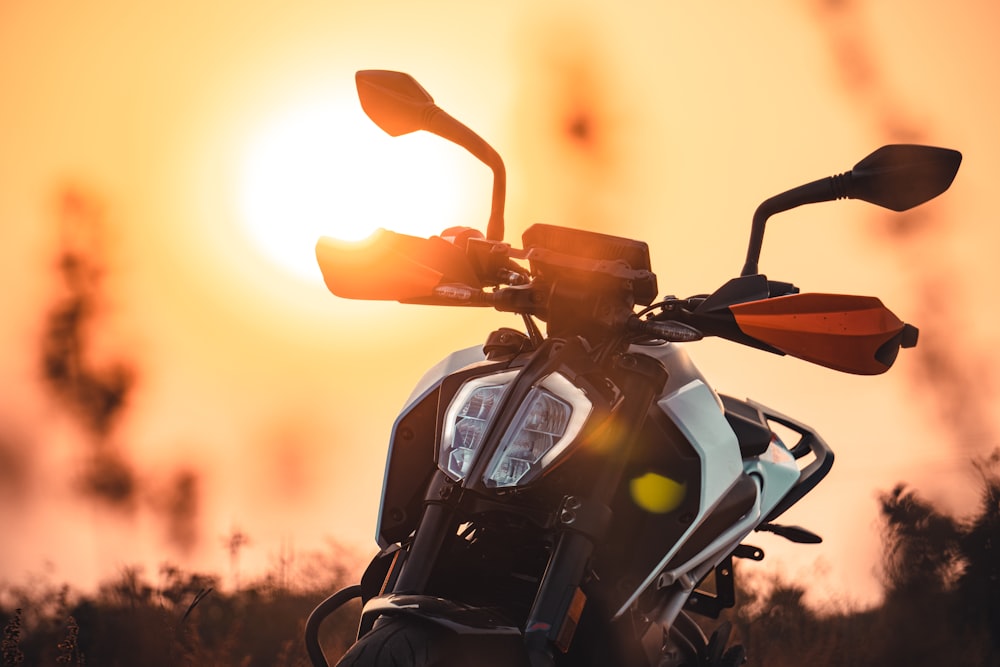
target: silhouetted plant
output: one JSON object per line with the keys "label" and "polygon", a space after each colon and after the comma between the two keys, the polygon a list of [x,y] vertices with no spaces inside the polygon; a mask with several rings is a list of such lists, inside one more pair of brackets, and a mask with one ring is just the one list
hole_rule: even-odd
{"label": "silhouetted plant", "polygon": [[949,589],[957,579],[963,565],[963,555],[960,548],[962,528],[958,520],[939,511],[915,492],[899,485],[879,499],[882,518],[885,523],[883,567],[888,596],[928,595]]}
{"label": "silhouetted plant", "polygon": [[67,620],[66,629],[66,636],[57,646],[61,653],[57,658],[57,663],[61,664],[80,665],[85,665],[84,654],[79,650],[78,639],[80,628],[73,617],[69,616]]}
{"label": "silhouetted plant", "polygon": [[988,631],[994,648],[1000,652],[1000,469],[1000,448],[987,457],[976,463],[976,470],[981,474],[982,488],[979,512],[966,523],[960,541],[960,547],[965,566],[956,583],[955,587],[960,603],[959,616],[964,622],[983,625]]}
{"label": "silhouetted plant", "polygon": [[136,483],[134,471],[120,451],[111,444],[110,437],[114,426],[120,419],[135,383],[136,371],[131,363],[119,360],[104,364],[96,364],[90,351],[90,337],[94,331],[102,295],[101,282],[104,272],[100,240],[103,229],[103,209],[97,198],[72,185],[60,191],[57,203],[60,248],[56,268],[62,283],[62,291],[47,316],[41,342],[41,367],[44,384],[57,400],[75,416],[91,436],[92,448],[81,482],[81,489],[90,496],[120,508],[130,509],[135,499]]}
{"label": "silhouetted plant", "polygon": [[3,665],[18,665],[23,662],[24,656],[21,649],[22,619],[23,612],[21,608],[17,608],[14,613],[4,626],[2,644],[2,651]]}

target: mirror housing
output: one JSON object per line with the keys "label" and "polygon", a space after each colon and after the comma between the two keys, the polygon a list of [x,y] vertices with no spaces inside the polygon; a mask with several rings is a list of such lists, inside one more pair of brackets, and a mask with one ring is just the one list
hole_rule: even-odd
{"label": "mirror housing", "polygon": [[425,128],[427,116],[437,108],[432,97],[412,76],[399,72],[380,70],[367,70],[356,73],[356,84],[360,103],[367,116],[389,135],[395,137],[414,132]]}
{"label": "mirror housing", "polygon": [[949,149],[916,145],[898,144],[884,146],[875,151],[854,166],[845,176],[847,197],[862,200],[898,212],[904,211],[924,203],[946,191],[954,180],[962,160],[962,153]]}

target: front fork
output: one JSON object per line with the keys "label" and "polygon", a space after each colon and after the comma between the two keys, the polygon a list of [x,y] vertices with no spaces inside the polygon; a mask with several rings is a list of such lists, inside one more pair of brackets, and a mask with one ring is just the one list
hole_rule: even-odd
{"label": "front fork", "polygon": [[582,589],[595,546],[602,542],[613,517],[610,505],[619,485],[631,452],[651,404],[661,392],[667,377],[663,365],[648,356],[626,354],[616,359],[614,376],[625,398],[613,417],[617,427],[610,430],[616,434],[614,442],[604,443],[609,453],[602,463],[602,472],[587,496],[564,496],[557,518],[560,533],[558,541],[542,579],[525,628],[525,641],[533,667],[553,665],[553,648],[567,653],[586,603],[586,597]]}
{"label": "front fork", "polygon": [[[617,428],[607,429],[614,441],[602,443],[609,454],[601,461],[601,475],[586,494],[564,496],[556,514],[557,542],[541,580],[523,631],[524,641],[532,667],[553,665],[554,649],[567,652],[587,599],[582,589],[595,547],[601,543],[612,520],[610,505],[629,459],[629,455],[651,404],[661,391],[666,380],[666,371],[659,362],[645,355],[624,354],[615,359],[612,375],[624,398],[612,416]],[[450,485],[442,473],[436,473],[429,487],[424,510],[408,555],[391,590],[400,593],[419,593],[425,589],[446,538],[455,528],[455,509],[447,502]],[[375,619],[362,620],[362,634]]]}

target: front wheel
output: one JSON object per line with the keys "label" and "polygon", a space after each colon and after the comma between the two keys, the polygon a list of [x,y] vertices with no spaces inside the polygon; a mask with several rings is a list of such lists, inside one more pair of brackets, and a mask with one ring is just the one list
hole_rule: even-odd
{"label": "front wheel", "polygon": [[409,616],[387,616],[378,620],[372,630],[359,639],[337,663],[337,667],[464,667],[471,665],[486,667],[515,667],[526,664],[520,637],[512,636],[468,635],[458,634],[425,619]]}

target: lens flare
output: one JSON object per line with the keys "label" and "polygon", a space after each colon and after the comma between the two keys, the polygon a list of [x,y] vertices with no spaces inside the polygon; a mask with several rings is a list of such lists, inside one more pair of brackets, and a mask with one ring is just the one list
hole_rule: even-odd
{"label": "lens flare", "polygon": [[679,507],[685,497],[687,489],[686,484],[655,473],[649,472],[640,477],[632,479],[629,484],[631,497],[637,505],[648,512],[661,514],[670,512]]}

